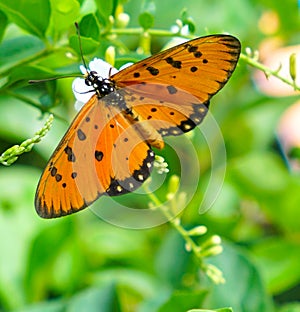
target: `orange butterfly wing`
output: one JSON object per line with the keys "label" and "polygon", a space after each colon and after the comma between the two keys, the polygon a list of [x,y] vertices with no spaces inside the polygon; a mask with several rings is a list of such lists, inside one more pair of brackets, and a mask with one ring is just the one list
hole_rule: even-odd
{"label": "orange butterfly wing", "polygon": [[212,35],[192,40],[157,54],[139,62],[119,72],[111,77],[118,87],[125,87],[128,94],[127,101],[141,120],[150,120],[153,127],[162,135],[177,135],[191,130],[202,121],[208,109],[210,98],[220,90],[228,80],[235,68],[239,58],[241,47],[237,38],[227,35]]}
{"label": "orange butterfly wing", "polygon": [[147,121],[151,126],[153,130],[158,132],[161,136],[174,135],[178,135],[191,130],[202,121],[208,111],[209,101],[202,103],[193,95],[177,88],[176,94],[170,95],[167,90],[167,86],[164,84],[155,85],[157,84],[148,83],[144,84],[133,85],[125,88],[127,94],[126,101],[127,105],[136,115],[140,121]]}
{"label": "orange butterfly wing", "polygon": [[230,77],[236,66],[240,53],[241,48],[240,43],[237,38],[227,35],[210,35],[192,40],[174,47],[150,57],[122,70],[111,77],[111,80],[115,81],[118,87],[124,87],[136,84],[145,84],[149,83],[159,85],[165,85],[166,91],[171,95],[175,95],[177,89],[184,90],[198,98],[201,103],[205,103],[216,93],[223,87]]}
{"label": "orange butterfly wing", "polygon": [[94,95],[78,114],[50,159],[39,182],[36,194],[35,202],[36,210],[41,217],[48,218],[63,216],[80,210],[89,205],[102,195],[121,195],[135,190],[150,174],[155,155],[138,131],[132,126],[122,112],[116,107],[108,106],[106,102]]}

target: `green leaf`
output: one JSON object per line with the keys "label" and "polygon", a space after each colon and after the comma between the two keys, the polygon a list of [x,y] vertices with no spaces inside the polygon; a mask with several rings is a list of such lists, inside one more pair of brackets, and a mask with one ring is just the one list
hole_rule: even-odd
{"label": "green leaf", "polygon": [[[61,32],[68,29],[72,25],[76,22],[80,15],[80,3],[76,0],[66,0],[62,1],[58,0],[50,0],[52,12],[51,13],[50,32],[55,40],[59,36]],[[75,30],[75,25],[74,28]]]}
{"label": "green leaf", "polygon": [[[161,279],[166,281],[175,287],[180,285],[184,274],[186,274],[188,264],[190,258],[190,254],[185,251],[184,246],[184,242],[177,232],[171,231],[164,238],[161,246],[157,254],[156,262],[155,264],[157,273],[158,273]],[[173,255],[176,254],[176,257]]]}
{"label": "green leaf", "polygon": [[196,27],[194,21],[192,17],[188,15],[188,13],[186,9],[183,9],[181,13],[181,20],[183,24],[183,26],[187,25],[189,29],[190,32],[193,33],[195,32]]}
{"label": "green leaf", "polygon": [[214,310],[216,309],[211,310],[203,309],[193,309],[186,312],[233,312],[232,308],[219,308],[221,309],[218,309]]}
{"label": "green leaf", "polygon": [[294,302],[296,303],[289,303],[282,305],[278,311],[279,312],[300,312],[300,303],[298,302]]}
{"label": "green leaf", "polygon": [[97,288],[96,287],[90,288],[78,294],[71,299],[67,306],[66,312],[79,312],[83,311],[96,312],[100,311],[103,312],[109,312],[113,311],[116,312],[120,312],[121,310],[117,294],[116,286],[112,282],[101,287]]}
{"label": "green leaf", "polygon": [[139,15],[139,23],[144,29],[145,30],[149,29],[149,28],[153,27],[154,23],[154,17],[151,13],[145,12],[144,12]]}
{"label": "green leaf", "polygon": [[0,67],[2,72],[12,68],[21,61],[25,59],[33,56],[38,53],[45,48],[44,44],[41,40],[36,37],[29,35],[25,36],[19,37],[3,41],[0,47]]}
{"label": "green leaf", "polygon": [[[19,164],[8,168],[0,166],[0,188],[4,191],[0,193],[0,235],[6,239],[0,239],[0,248],[2,256],[0,257],[1,277],[0,289],[1,299],[1,310],[9,311],[13,311],[24,304],[24,284],[19,281],[24,278],[24,272],[26,269],[26,261],[28,253],[28,248],[35,232],[39,227],[32,205],[33,201],[33,193],[40,173],[32,167]],[[25,136],[30,132],[35,125],[34,118],[30,118],[30,111],[19,105],[21,117],[24,122],[19,123],[12,117],[11,103],[8,101],[10,109],[6,114],[4,107],[4,103],[1,99],[0,107],[1,123],[1,127],[10,127],[6,124],[14,124],[14,128],[24,129],[25,134],[21,134]],[[5,137],[5,131],[1,130],[1,137]]]}
{"label": "green leaf", "polygon": [[268,238],[256,243],[253,248],[254,254],[267,286],[269,292],[273,294],[279,294],[289,289],[300,282],[299,262],[300,256],[300,244],[283,238],[274,237],[272,238]]}
{"label": "green leaf", "polygon": [[[95,53],[95,52],[99,46],[99,42],[94,40],[94,39],[81,36],[82,50],[83,55],[87,55],[90,54]],[[78,40],[78,36],[76,35],[72,35],[69,39],[69,45],[76,51],[78,55],[81,55],[80,50],[79,42]]]}
{"label": "green leaf", "polygon": [[98,22],[94,14],[89,14],[85,16],[84,16],[79,24],[80,34],[85,37],[89,37],[95,40],[95,41],[99,41],[100,30],[99,27]]}
{"label": "green leaf", "polygon": [[30,33],[41,38],[45,38],[45,34],[49,23],[50,13],[50,4],[48,0],[39,1],[37,0],[14,0],[8,1],[4,0],[0,0],[0,9],[8,16],[11,21]]}
{"label": "green leaf", "polygon": [[298,147],[295,147],[291,148],[291,149],[288,154],[288,156],[294,159],[300,160],[300,148]]}
{"label": "green leaf", "polygon": [[66,305],[64,301],[55,301],[51,300],[53,301],[44,302],[32,305],[16,311],[14,312],[65,312],[65,307]]}
{"label": "green leaf", "polygon": [[184,24],[187,25],[190,33],[194,33],[196,29],[195,23],[194,22],[192,18],[187,19],[189,20],[184,21]]}
{"label": "green leaf", "polygon": [[300,199],[300,195],[299,191],[300,183],[299,179],[292,175],[287,171],[278,155],[270,152],[254,152],[244,157],[236,159],[232,167],[230,167],[230,178],[234,183],[236,188],[241,191],[244,195],[258,203],[271,221],[286,232],[293,233],[299,233],[300,220],[298,217],[298,211],[297,206]]}
{"label": "green leaf", "polygon": [[1,42],[8,23],[8,19],[4,12],[0,10],[0,42]]}
{"label": "green leaf", "polygon": [[180,12],[180,16],[181,20],[186,20],[189,16],[186,8],[185,8]]}
{"label": "green leaf", "polygon": [[232,177],[236,183],[236,185],[242,189],[248,196],[251,189],[252,195],[257,196],[261,195],[266,197],[277,192],[284,190],[286,186],[286,179],[288,175],[281,161],[278,157],[276,157],[271,153],[264,152],[260,153],[256,153],[248,154],[234,163],[233,173]]}
{"label": "green leaf", "polygon": [[170,312],[168,311],[176,312],[180,312],[185,311],[192,308],[198,307],[203,305],[203,302],[207,294],[207,291],[203,290],[197,290],[199,291],[194,291],[176,292],[171,296],[169,300],[158,309],[159,312]]}
{"label": "green leaf", "polygon": [[100,22],[101,23],[105,26],[107,23],[108,25],[109,16],[113,16],[115,15],[115,11],[118,4],[118,0],[95,0],[97,8],[97,15],[99,16]]}
{"label": "green leaf", "polygon": [[24,65],[26,66],[19,66],[12,69],[6,83],[2,86],[3,90],[4,88],[13,87],[28,86],[28,81],[32,79],[42,79],[51,78],[57,76],[57,74],[53,71],[51,71],[47,66],[47,68],[36,66],[28,66]]}
{"label": "green leaf", "polygon": [[246,312],[255,311],[266,311],[270,312],[274,311],[271,302],[271,298],[267,293],[258,270],[251,261],[247,253],[243,250],[225,242],[223,242],[224,252],[217,257],[212,258],[210,262],[222,270],[224,274],[226,281],[225,285],[215,285],[206,302],[206,306],[231,306],[234,311],[242,311]]}
{"label": "green leaf", "polygon": [[[29,301],[34,300],[44,300],[47,296],[48,289],[52,289],[59,293],[66,292],[76,289],[78,280],[82,273],[82,258],[74,230],[72,219],[63,219],[56,221],[53,225],[46,228],[39,232],[33,242],[29,253],[27,269],[25,280],[26,285],[28,285],[27,294]],[[37,289],[33,293],[31,289]]]}

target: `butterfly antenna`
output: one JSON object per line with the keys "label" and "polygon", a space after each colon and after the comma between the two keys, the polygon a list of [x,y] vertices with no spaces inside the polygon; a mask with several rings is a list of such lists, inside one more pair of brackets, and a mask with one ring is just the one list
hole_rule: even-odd
{"label": "butterfly antenna", "polygon": [[36,80],[29,80],[28,82],[29,84],[40,83],[45,82],[52,81],[64,78],[77,78],[82,76],[80,75],[63,75],[65,76],[60,76],[48,78]]}
{"label": "butterfly antenna", "polygon": [[77,30],[78,37],[79,47],[81,58],[84,66],[88,74],[89,71],[83,55],[82,43],[81,38],[80,32],[79,25],[76,21],[75,23],[75,26]]}
{"label": "butterfly antenna", "polygon": [[[83,77],[80,75],[64,75],[66,76],[61,76],[48,78],[44,79],[36,80],[29,80],[28,83],[31,84],[45,82],[52,81],[63,78],[72,78]],[[89,73],[89,71],[87,65],[83,56],[82,44],[81,39],[79,27],[79,23],[75,22],[75,26],[77,31],[79,44],[79,48],[82,61],[87,73]]]}

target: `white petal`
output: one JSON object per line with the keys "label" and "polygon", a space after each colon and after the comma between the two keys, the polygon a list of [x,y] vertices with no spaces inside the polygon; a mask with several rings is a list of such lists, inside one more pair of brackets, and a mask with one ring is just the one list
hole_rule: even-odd
{"label": "white petal", "polygon": [[85,80],[81,78],[77,78],[73,81],[72,85],[72,89],[77,101],[79,101],[85,103],[88,101],[93,94],[93,92],[88,92],[94,89],[91,88],[93,87],[90,87],[85,84]]}
{"label": "white petal", "polygon": [[74,105],[76,111],[80,111],[81,109],[85,104],[85,103],[80,101],[76,101]]}
{"label": "white petal", "polygon": [[114,74],[119,71],[116,69],[108,63],[102,60],[102,59],[95,58],[89,63],[89,67],[91,71],[95,71],[103,78],[109,78],[109,74]]}
{"label": "white petal", "polygon": [[179,26],[177,25],[172,25],[171,28],[171,32],[175,34],[177,34],[180,30]]}
{"label": "white petal", "polygon": [[121,66],[119,70],[120,71],[134,64],[133,62],[128,62],[130,63],[127,63]]}
{"label": "white petal", "polygon": [[83,75],[87,73],[85,72],[87,72],[85,67],[82,65],[80,65],[80,70]]}
{"label": "white petal", "polygon": [[181,30],[181,34],[184,35],[189,35],[189,29],[188,25],[184,25]]}

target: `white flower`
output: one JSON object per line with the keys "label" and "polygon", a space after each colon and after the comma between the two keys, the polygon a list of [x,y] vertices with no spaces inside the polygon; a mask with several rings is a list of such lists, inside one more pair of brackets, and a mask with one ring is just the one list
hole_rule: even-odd
{"label": "white flower", "polygon": [[173,32],[175,34],[181,33],[179,34],[183,35],[189,35],[189,29],[188,25],[184,25],[183,28],[181,25],[181,27],[178,25],[175,25],[171,26],[171,32]]}
{"label": "white flower", "polygon": [[[94,93],[93,89],[85,84],[85,78],[76,78],[73,82],[72,87],[76,100],[75,104],[75,108],[78,112],[82,107],[91,97]],[[103,78],[109,78],[119,71],[108,63],[101,59],[95,58],[89,63],[89,71],[95,71]],[[83,65],[81,65],[80,70],[84,76],[87,71]],[[133,63],[127,63],[120,68],[120,70],[125,68],[131,65]]]}

